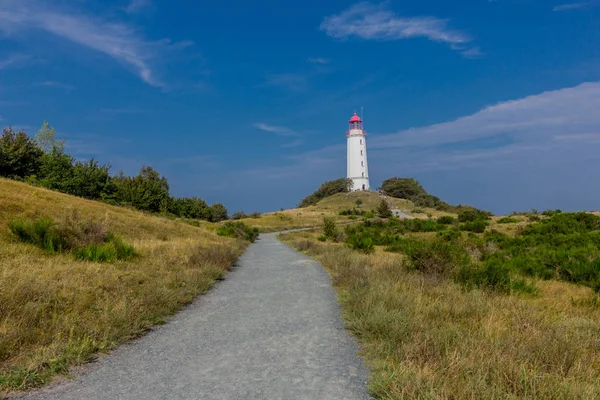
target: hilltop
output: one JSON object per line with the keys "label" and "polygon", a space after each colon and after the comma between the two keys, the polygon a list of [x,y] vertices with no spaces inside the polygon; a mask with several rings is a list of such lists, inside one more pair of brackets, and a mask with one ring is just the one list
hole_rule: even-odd
{"label": "hilltop", "polygon": [[[184,222],[52,191],[10,180],[0,178],[0,306],[0,392],[15,389],[24,389],[46,383],[54,373],[66,373],[70,366],[85,362],[100,352],[106,352],[124,341],[136,337],[178,310],[208,288],[225,273],[244,250],[249,242],[219,236],[215,233],[217,224],[194,220],[194,226]],[[45,250],[19,240],[9,227],[14,220],[35,221],[41,217],[50,218],[56,226],[64,226],[59,233],[63,236],[94,233],[118,237],[135,251],[135,256],[114,262],[96,262],[80,260],[71,252]]]}

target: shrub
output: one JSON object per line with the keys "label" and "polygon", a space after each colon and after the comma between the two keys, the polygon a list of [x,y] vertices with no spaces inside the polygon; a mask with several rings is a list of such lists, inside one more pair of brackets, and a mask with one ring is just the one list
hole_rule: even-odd
{"label": "shrub", "polygon": [[9,224],[10,229],[21,241],[35,245],[45,250],[52,252],[57,252],[66,250],[68,246],[55,223],[51,218],[43,217],[34,220],[22,218],[12,220]]}
{"label": "shrub", "polygon": [[454,229],[450,229],[448,230],[438,231],[436,237],[443,241],[450,242],[454,241],[460,238],[461,234],[459,230]]}
{"label": "shrub", "polygon": [[438,274],[448,276],[458,268],[469,266],[471,262],[468,253],[462,247],[438,238],[432,241],[426,241],[413,239],[408,241],[404,247],[404,251],[407,255],[406,264],[409,268],[428,274]]}
{"label": "shrub", "polygon": [[459,225],[460,230],[478,233],[483,233],[488,225],[488,223],[484,220],[477,220],[473,221],[467,222]]}
{"label": "shrub", "polygon": [[520,222],[520,219],[511,217],[502,217],[504,218],[500,218],[497,222],[500,224],[502,224],[515,223]]}
{"label": "shrub", "polygon": [[258,228],[251,227],[242,222],[238,221],[234,222],[228,221],[217,227],[216,232],[218,235],[223,236],[237,238],[253,242],[255,241],[259,234]]}
{"label": "shrub", "polygon": [[437,219],[437,222],[440,224],[448,225],[453,224],[456,220],[454,217],[450,216],[442,216]]}
{"label": "shrub", "polygon": [[368,219],[373,218],[375,217],[375,213],[373,211],[369,211],[364,214],[364,217]]}
{"label": "shrub", "polygon": [[466,264],[457,270],[454,276],[454,280],[458,283],[470,288],[475,287],[492,289],[498,291],[507,293],[518,292],[533,294],[537,294],[537,289],[534,284],[528,283],[521,277],[515,276],[511,268],[504,264],[499,264],[493,261],[483,262],[483,265]]}
{"label": "shrub", "polygon": [[322,234],[323,235],[319,235],[317,238],[317,240],[322,241],[320,242],[324,242],[328,239],[327,238],[326,236]]}
{"label": "shrub", "polygon": [[323,235],[328,239],[334,239],[337,235],[337,228],[334,219],[330,217],[326,217],[324,218],[323,219]]}
{"label": "shrub", "polygon": [[490,213],[483,211],[475,209],[471,209],[473,210],[466,210],[459,213],[458,218],[459,222],[473,222],[477,220],[489,220],[490,218]]}
{"label": "shrub", "polygon": [[392,216],[392,212],[387,202],[386,201],[382,199],[377,209],[377,211],[378,215],[382,218],[388,218]]}
{"label": "shrub", "polygon": [[135,252],[133,246],[126,244],[120,237],[110,234],[109,234],[107,242],[100,244],[93,243],[75,250],[75,257],[81,260],[85,260],[95,262],[112,262],[118,260],[125,260],[134,256]]}
{"label": "shrub", "polygon": [[352,235],[346,239],[346,243],[349,248],[362,252],[366,254],[372,254],[375,250],[375,245],[372,238],[368,234],[364,233]]}

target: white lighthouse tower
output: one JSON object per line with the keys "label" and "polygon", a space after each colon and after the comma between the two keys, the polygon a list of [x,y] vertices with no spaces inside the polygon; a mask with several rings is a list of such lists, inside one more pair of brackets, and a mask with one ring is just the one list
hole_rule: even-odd
{"label": "white lighthouse tower", "polygon": [[366,133],[363,129],[363,123],[360,117],[355,113],[349,121],[349,129],[346,134],[347,138],[347,178],[352,179],[353,183],[352,191],[363,190],[370,190],[368,168],[366,142]]}

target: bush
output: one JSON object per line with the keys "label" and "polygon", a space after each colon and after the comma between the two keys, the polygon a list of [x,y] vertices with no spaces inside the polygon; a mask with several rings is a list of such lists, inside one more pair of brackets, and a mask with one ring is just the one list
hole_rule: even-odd
{"label": "bush", "polygon": [[454,217],[450,216],[442,216],[437,219],[437,222],[440,224],[448,225],[453,224],[456,220]]}
{"label": "bush", "polygon": [[483,233],[488,225],[488,224],[489,223],[484,220],[474,220],[476,221],[466,222],[464,223],[459,225],[460,230],[478,233]]}
{"label": "bush", "polygon": [[407,256],[406,263],[407,267],[428,274],[437,274],[446,276],[450,276],[456,269],[469,266],[471,262],[468,253],[461,247],[447,241],[437,238],[432,241],[426,241],[414,239],[407,241],[404,251]]}
{"label": "bush", "polygon": [[502,224],[515,223],[520,222],[520,219],[511,217],[502,217],[504,218],[500,218],[497,222],[500,224]]}
{"label": "bush", "polygon": [[327,238],[326,236],[322,234],[323,235],[319,235],[317,238],[317,240],[322,241],[320,242],[324,242],[328,239]]}
{"label": "bush", "polygon": [[45,250],[52,252],[58,252],[67,250],[68,246],[56,224],[51,218],[42,217],[33,220],[22,218],[12,220],[9,224],[10,229],[21,241],[35,245]]}
{"label": "bush", "polygon": [[475,287],[492,289],[498,291],[508,293],[519,292],[533,294],[537,294],[537,289],[534,284],[528,283],[521,277],[515,276],[512,270],[509,266],[492,262],[484,262],[482,265],[466,264],[457,270],[454,279],[457,283],[460,283],[469,288]]}
{"label": "bush", "polygon": [[392,216],[392,212],[388,204],[385,200],[382,199],[377,209],[377,214],[382,218],[388,218]]}
{"label": "bush", "polygon": [[75,250],[75,257],[81,260],[96,262],[112,262],[118,260],[125,260],[134,256],[135,252],[133,246],[126,244],[120,237],[110,234],[109,235],[106,243],[99,244],[95,243],[79,248]]}
{"label": "bush", "polygon": [[118,236],[105,232],[103,225],[97,222],[81,220],[75,210],[72,215],[68,216],[63,223],[57,224],[51,218],[43,217],[34,220],[22,218],[13,220],[9,225],[10,229],[21,241],[32,244],[51,252],[73,251],[74,256],[78,259],[99,262],[108,262],[118,260],[127,259],[135,255],[133,246],[128,245]]}
{"label": "bush", "polygon": [[237,222],[227,221],[216,228],[216,233],[221,236],[237,238],[253,242],[255,241],[259,234],[258,228],[254,228],[249,226],[242,222]]}
{"label": "bush", "polygon": [[373,218],[375,217],[375,213],[373,211],[369,211],[364,214],[364,218],[368,219]]}
{"label": "bush", "polygon": [[459,222],[473,222],[478,220],[482,220],[485,221],[490,219],[490,213],[483,211],[475,209],[471,209],[473,210],[466,210],[459,213],[458,218]]}
{"label": "bush", "polygon": [[323,235],[328,239],[334,239],[337,235],[338,231],[337,230],[336,224],[334,219],[330,217],[324,217],[323,220]]}
{"label": "bush", "polygon": [[362,252],[366,254],[372,254],[375,250],[375,245],[372,238],[366,233],[357,234],[353,235],[347,237],[346,242],[347,246],[352,249]]}

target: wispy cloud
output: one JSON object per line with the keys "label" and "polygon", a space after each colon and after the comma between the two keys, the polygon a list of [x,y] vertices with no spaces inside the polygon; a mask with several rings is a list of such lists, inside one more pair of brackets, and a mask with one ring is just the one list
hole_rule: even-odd
{"label": "wispy cloud", "polygon": [[23,54],[13,54],[4,59],[0,59],[0,70],[21,64],[31,58],[30,56]]}
{"label": "wispy cloud", "polygon": [[[550,91],[485,107],[476,113],[447,122],[404,130],[388,134],[371,133],[367,142],[371,174],[374,179],[372,186],[378,183],[375,179],[383,179],[393,176],[427,176],[429,181],[439,182],[437,187],[428,186],[433,192],[445,197],[448,201],[465,202],[503,212],[534,207],[575,208],[588,208],[600,202],[600,187],[590,188],[589,183],[593,176],[591,166],[600,164],[600,89],[600,82],[590,82],[573,87]],[[259,176],[266,181],[265,186],[258,189],[260,193],[269,193],[269,187],[276,185],[279,191],[293,177],[293,186],[285,188],[290,192],[290,198],[298,198],[324,181],[344,175],[345,145],[342,138],[339,144],[288,157],[285,163],[243,171],[242,176]],[[439,187],[447,187],[447,193],[440,191]]]}
{"label": "wispy cloud", "polygon": [[58,88],[63,89],[68,91],[76,89],[75,88],[75,87],[71,85],[61,82],[49,80],[40,82],[32,84],[35,86],[40,86]]}
{"label": "wispy cloud", "polygon": [[104,20],[96,16],[86,15],[79,12],[62,10],[58,4],[39,0],[3,0],[0,4],[0,28],[7,36],[16,35],[29,31],[40,30],[81,45],[91,50],[102,53],[116,60],[136,72],[143,81],[154,86],[164,87],[165,83],[160,78],[154,67],[157,60],[167,52],[181,46],[168,39],[153,41],[148,40],[141,35],[138,30],[124,23]]}
{"label": "wispy cloud", "polygon": [[448,20],[429,16],[415,17],[405,17],[399,16],[389,9],[389,3],[374,4],[369,2],[362,2],[352,6],[338,14],[332,15],[325,18],[320,25],[320,29],[325,31],[328,36],[338,39],[347,39],[353,36],[369,40],[394,40],[424,37],[432,41],[455,45],[464,45],[472,41],[471,37],[465,33],[452,29],[448,25]]}
{"label": "wispy cloud", "polygon": [[591,6],[597,4],[599,4],[600,2],[596,0],[591,0],[589,1],[579,2],[569,3],[558,5],[554,7],[553,6],[553,11],[558,12],[562,11],[566,11],[575,9],[579,9]]}
{"label": "wispy cloud", "polygon": [[132,14],[138,13],[150,6],[150,0],[131,0],[127,7],[126,6],[125,10],[127,13]]}
{"label": "wispy cloud", "polygon": [[310,62],[316,64],[329,64],[331,61],[331,59],[320,57],[311,57],[307,60]]}
{"label": "wispy cloud", "polygon": [[297,92],[301,92],[307,90],[307,81],[306,76],[298,74],[290,73],[282,73],[278,74],[266,74],[265,79],[264,86],[276,86],[285,87]]}
{"label": "wispy cloud", "polygon": [[466,58],[474,59],[479,58],[485,56],[485,52],[484,54],[479,47],[473,47],[466,50],[461,51],[460,53]]}
{"label": "wispy cloud", "polygon": [[254,126],[259,129],[267,132],[274,133],[281,136],[289,136],[287,137],[299,136],[299,134],[289,128],[286,127],[270,125],[265,123],[259,122],[261,123],[255,123]]}
{"label": "wispy cloud", "polygon": [[286,148],[292,147],[296,147],[302,144],[303,142],[299,133],[289,128],[281,126],[270,125],[265,123],[259,122],[261,123],[255,123],[254,127],[266,132],[273,133],[279,136],[286,137],[291,137],[296,138],[291,142],[286,143],[280,146]]}

